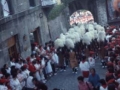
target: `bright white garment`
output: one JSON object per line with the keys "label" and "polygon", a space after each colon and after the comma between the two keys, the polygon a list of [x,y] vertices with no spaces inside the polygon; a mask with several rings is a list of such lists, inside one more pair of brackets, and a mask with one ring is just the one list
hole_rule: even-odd
{"label": "bright white garment", "polygon": [[15,79],[11,78],[13,79],[10,79],[10,85],[12,89],[13,90],[22,90],[22,87],[18,79],[17,78]]}
{"label": "bright white garment", "polygon": [[108,90],[107,87],[105,88],[101,86],[100,85],[100,90]]}
{"label": "bright white garment", "polygon": [[90,67],[89,63],[87,61],[83,62],[81,61],[79,65],[79,66],[82,72],[83,71],[89,71]]}
{"label": "bright white garment", "polygon": [[32,63],[35,59],[36,60],[35,56],[34,58],[31,58],[30,60]]}
{"label": "bright white garment", "polygon": [[46,65],[45,70],[47,74],[52,72],[52,69],[50,59],[47,63],[47,67]]}
{"label": "bright white garment", "polygon": [[27,79],[26,86],[28,88],[35,88],[35,86],[33,82],[32,81],[33,77],[31,76],[30,75]]}
{"label": "bright white garment", "polygon": [[40,55],[44,55],[46,52],[42,47],[42,50],[40,50]]}
{"label": "bright white garment", "polygon": [[45,62],[44,57],[41,61],[41,63],[42,67],[45,67]]}
{"label": "bright white garment", "polygon": [[22,73],[19,73],[17,76],[18,79],[21,84],[22,87],[25,86],[25,79],[24,81],[25,77]]}
{"label": "bright white garment", "polygon": [[15,66],[15,67],[19,69],[24,65],[22,64],[16,63]]}
{"label": "bright white garment", "polygon": [[88,61],[90,65],[90,67],[94,67],[95,65],[95,59],[93,57],[89,57],[88,60]]}
{"label": "bright white garment", "polygon": [[38,70],[35,74],[36,78],[40,81],[41,79],[40,75],[40,64],[36,64],[34,65],[37,71],[38,69],[39,71]]}
{"label": "bright white garment", "polygon": [[57,59],[59,59],[56,53],[53,53],[52,56],[52,62],[58,64],[59,62],[59,60]]}
{"label": "bright white garment", "polygon": [[26,79],[29,75],[30,71],[27,69],[26,70],[21,72],[24,76]]}
{"label": "bright white garment", "polygon": [[15,62],[10,62],[11,67],[12,66],[15,66]]}
{"label": "bright white garment", "polygon": [[107,35],[106,38],[106,39],[109,44],[109,38],[111,38],[111,35]]}
{"label": "bright white garment", "polygon": [[8,88],[4,85],[0,85],[0,90],[8,90]]}
{"label": "bright white garment", "polygon": [[11,68],[7,68],[9,69],[6,69],[7,73],[11,74]]}

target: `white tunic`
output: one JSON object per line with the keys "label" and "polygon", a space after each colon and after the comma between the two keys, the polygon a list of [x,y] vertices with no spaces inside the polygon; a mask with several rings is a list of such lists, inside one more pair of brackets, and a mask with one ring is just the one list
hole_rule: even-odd
{"label": "white tunic", "polygon": [[13,90],[22,90],[22,87],[18,79],[17,78],[15,79],[10,79],[10,85],[12,89]]}
{"label": "white tunic", "polygon": [[24,65],[22,64],[16,63],[15,66],[15,67],[19,69]]}
{"label": "white tunic", "polygon": [[106,88],[103,88],[101,85],[100,88],[100,90],[108,90],[106,86]]}
{"label": "white tunic", "polygon": [[21,84],[22,87],[25,86],[25,79],[24,81],[25,77],[22,73],[19,73],[17,76],[18,79]]}
{"label": "white tunic", "polygon": [[26,85],[27,83],[26,87],[29,88],[35,88],[35,86],[33,82],[32,81],[33,77],[31,76],[30,75],[27,79]]}
{"label": "white tunic", "polygon": [[8,90],[8,88],[4,85],[0,85],[0,90]]}
{"label": "white tunic", "polygon": [[11,67],[12,66],[15,66],[15,62],[10,62]]}
{"label": "white tunic", "polygon": [[88,61],[90,65],[90,67],[94,67],[95,65],[95,59],[93,57],[89,57],[88,60]]}
{"label": "white tunic", "polygon": [[56,53],[53,53],[52,55],[52,59],[55,64],[58,64],[59,62],[58,57]]}
{"label": "white tunic", "polygon": [[50,59],[47,63],[47,65],[45,69],[45,70],[47,74],[52,72],[51,62]]}
{"label": "white tunic", "polygon": [[36,64],[34,65],[37,71],[38,69],[39,71],[38,70],[35,74],[36,78],[40,81],[41,79],[40,75],[40,64]]}
{"label": "white tunic", "polygon": [[89,71],[90,66],[88,62],[87,61],[83,62],[81,61],[79,65],[79,66],[82,72],[83,71]]}

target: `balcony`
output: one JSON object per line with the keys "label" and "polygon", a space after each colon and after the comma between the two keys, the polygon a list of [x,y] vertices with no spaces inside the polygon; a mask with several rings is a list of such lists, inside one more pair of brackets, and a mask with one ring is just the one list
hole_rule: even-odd
{"label": "balcony", "polygon": [[41,0],[42,7],[46,7],[56,4],[56,0]]}

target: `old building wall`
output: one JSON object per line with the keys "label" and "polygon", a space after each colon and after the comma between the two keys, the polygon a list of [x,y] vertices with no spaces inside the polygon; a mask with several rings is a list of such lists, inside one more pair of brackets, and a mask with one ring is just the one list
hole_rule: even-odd
{"label": "old building wall", "polygon": [[107,23],[107,16],[106,5],[106,1],[104,0],[96,0],[96,2],[97,6],[96,4],[97,8],[98,22],[99,24],[104,26],[107,25],[108,21]]}
{"label": "old building wall", "polygon": [[60,15],[53,20],[50,20],[48,23],[51,36],[51,39],[54,40],[58,37],[59,37],[61,33],[63,33],[67,32],[69,26],[68,22],[69,24],[69,17],[68,16],[69,12],[68,14],[69,11],[67,7]]}
{"label": "old building wall", "polygon": [[[19,46],[19,52],[21,53],[22,57],[26,58],[26,57],[30,56],[31,52],[31,50],[30,37],[29,37],[31,32],[32,32],[37,28],[39,28],[40,34],[39,32],[40,39],[41,37],[40,42],[41,44],[45,44],[45,42],[47,42],[50,38],[49,39],[49,34],[47,26],[47,21],[46,17],[40,8],[42,7],[40,6],[36,6],[35,8],[26,10],[26,11],[16,14],[13,15],[6,18],[1,19],[0,22],[0,55],[1,55],[0,59],[0,63],[2,63],[2,65],[0,65],[0,67],[5,63],[9,62],[10,59],[8,51],[7,40],[13,36],[16,35],[18,36]],[[24,35],[26,36],[26,40],[23,39]],[[27,51],[26,49],[27,47]]]}

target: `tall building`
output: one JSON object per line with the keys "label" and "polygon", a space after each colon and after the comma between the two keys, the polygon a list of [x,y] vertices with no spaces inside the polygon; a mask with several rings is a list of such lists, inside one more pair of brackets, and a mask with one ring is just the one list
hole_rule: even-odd
{"label": "tall building", "polygon": [[[39,44],[43,44],[49,40],[50,40],[46,15],[45,17],[44,13],[41,8],[41,0],[4,0],[0,0],[0,67],[4,64],[9,62],[11,57],[17,57],[19,52],[22,56],[24,58],[28,57],[31,53],[31,47],[34,42],[36,42]],[[42,0],[43,1],[45,0]]]}

